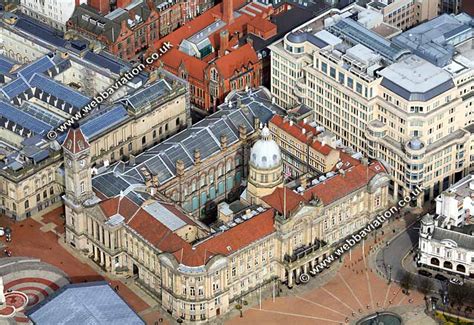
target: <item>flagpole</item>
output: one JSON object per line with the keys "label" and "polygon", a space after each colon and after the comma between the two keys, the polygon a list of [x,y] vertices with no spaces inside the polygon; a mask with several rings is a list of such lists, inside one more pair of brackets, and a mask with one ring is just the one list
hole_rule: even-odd
{"label": "flagpole", "polygon": [[285,182],[287,173],[286,170],[287,166],[285,167],[284,165],[283,170],[283,186],[284,194],[283,211],[283,218],[286,219],[286,189]]}

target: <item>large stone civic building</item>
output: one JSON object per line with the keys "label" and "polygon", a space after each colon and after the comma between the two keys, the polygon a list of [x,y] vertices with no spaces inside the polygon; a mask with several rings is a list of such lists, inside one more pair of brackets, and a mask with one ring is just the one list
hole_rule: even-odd
{"label": "large stone civic building", "polygon": [[[209,320],[227,312],[248,293],[266,284],[284,282],[290,287],[300,281],[301,274],[314,273],[314,265],[331,253],[337,243],[364,225],[377,213],[388,207],[388,176],[382,164],[357,161],[343,170],[334,165],[334,172],[323,178],[302,178],[284,184],[282,154],[269,129],[259,125],[269,121],[276,111],[267,92],[260,89],[246,93],[232,93],[219,111],[195,125],[191,130],[182,132],[126,163],[119,162],[97,176],[91,176],[90,146],[87,138],[80,129],[71,130],[63,143],[66,171],[66,242],[93,260],[107,271],[120,276],[133,276],[137,284],[147,289],[173,317],[189,321]],[[202,223],[192,211],[202,203],[204,199],[219,203],[218,219],[208,226]],[[244,189],[239,198],[230,200],[223,194],[241,184]]]}
{"label": "large stone civic building", "polygon": [[[12,218],[20,220],[37,213],[41,214],[61,205],[64,179],[60,143],[65,137],[65,133],[59,135],[58,141],[49,141],[47,133],[74,116],[98,94],[106,89],[123,73],[129,71],[133,66],[103,52],[97,53],[87,49],[87,44],[64,40],[52,30],[28,18],[5,13],[0,23],[0,118],[3,126],[0,131],[0,212]],[[91,146],[91,159],[96,169],[135,154],[165,139],[186,127],[190,118],[187,83],[165,71],[157,71],[150,74],[141,73],[111,95],[109,99],[79,122],[88,138]]]}

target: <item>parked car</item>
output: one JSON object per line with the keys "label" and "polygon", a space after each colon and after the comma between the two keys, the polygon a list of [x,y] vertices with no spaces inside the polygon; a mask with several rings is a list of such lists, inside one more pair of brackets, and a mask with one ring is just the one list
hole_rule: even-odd
{"label": "parked car", "polygon": [[430,278],[432,277],[432,273],[431,273],[427,271],[422,269],[423,270],[419,270],[418,273],[419,274],[426,277],[430,277]]}
{"label": "parked car", "polygon": [[448,281],[448,278],[441,274],[436,274],[434,278],[442,282],[444,282]]}
{"label": "parked car", "polygon": [[463,281],[456,278],[452,278],[449,281],[450,283],[461,286],[465,283]]}

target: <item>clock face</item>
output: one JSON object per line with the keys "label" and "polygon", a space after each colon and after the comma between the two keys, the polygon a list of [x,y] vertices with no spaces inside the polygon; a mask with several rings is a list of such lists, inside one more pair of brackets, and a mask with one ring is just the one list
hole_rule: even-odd
{"label": "clock face", "polygon": [[79,161],[80,166],[83,167],[85,166],[85,159],[84,161],[83,159]]}
{"label": "clock face", "polygon": [[69,167],[73,166],[72,165],[72,162],[69,158],[67,161],[68,168]]}

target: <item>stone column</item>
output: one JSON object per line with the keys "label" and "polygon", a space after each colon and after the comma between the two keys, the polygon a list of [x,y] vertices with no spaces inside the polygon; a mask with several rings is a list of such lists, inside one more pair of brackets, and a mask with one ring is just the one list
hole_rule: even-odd
{"label": "stone column", "polygon": [[293,270],[289,270],[288,273],[288,287],[292,287],[293,285]]}
{"label": "stone column", "polygon": [[106,260],[105,258],[106,264],[106,269],[107,271],[111,271],[111,258],[110,256],[106,256]]}
{"label": "stone column", "polygon": [[100,259],[100,265],[103,266],[104,264],[104,253],[101,251],[99,251]]}
{"label": "stone column", "polygon": [[110,247],[113,251],[116,247],[115,246],[115,232],[111,232],[110,235],[111,244],[110,242]]}
{"label": "stone column", "polygon": [[98,259],[98,250],[96,246],[95,245],[91,246],[93,247],[94,259],[94,261],[97,261]]}
{"label": "stone column", "polygon": [[99,239],[99,241],[102,245],[104,242],[103,234],[102,227],[103,226],[98,225]]}

